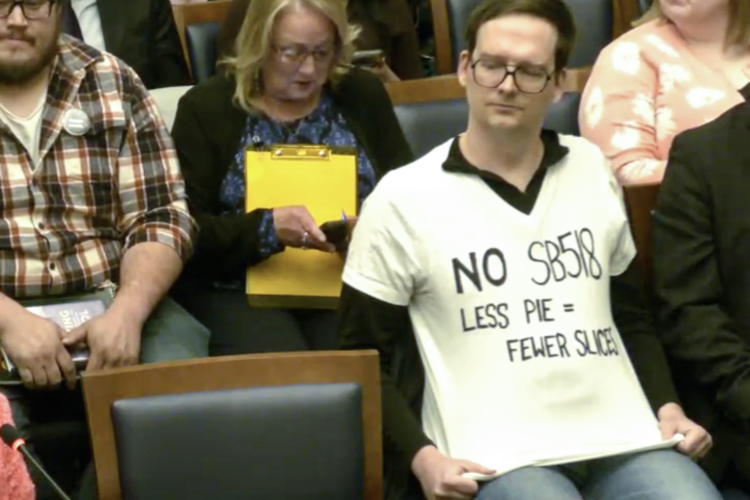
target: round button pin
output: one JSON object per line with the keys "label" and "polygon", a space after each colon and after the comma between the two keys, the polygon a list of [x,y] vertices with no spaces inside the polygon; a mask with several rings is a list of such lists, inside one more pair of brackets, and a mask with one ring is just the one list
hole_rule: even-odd
{"label": "round button pin", "polygon": [[70,109],[65,112],[63,119],[63,128],[70,134],[74,136],[81,136],[88,132],[91,126],[91,122],[87,114],[83,111],[79,109]]}

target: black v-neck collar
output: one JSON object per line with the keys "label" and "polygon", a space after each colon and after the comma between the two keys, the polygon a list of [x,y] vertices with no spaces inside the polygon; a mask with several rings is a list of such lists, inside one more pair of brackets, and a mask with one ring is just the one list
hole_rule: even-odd
{"label": "black v-neck collar", "polygon": [[535,205],[548,170],[552,166],[562,161],[570,149],[560,144],[559,137],[556,132],[549,130],[543,130],[541,135],[544,151],[542,159],[538,168],[528,185],[526,190],[522,191],[495,173],[474,166],[467,160],[461,151],[458,137],[453,141],[448,157],[443,164],[443,169],[448,172],[469,174],[478,176],[499,196],[510,205],[519,211],[527,215],[531,213]]}

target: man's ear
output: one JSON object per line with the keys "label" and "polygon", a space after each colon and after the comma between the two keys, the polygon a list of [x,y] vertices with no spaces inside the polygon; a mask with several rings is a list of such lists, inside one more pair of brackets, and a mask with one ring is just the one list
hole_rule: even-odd
{"label": "man's ear", "polygon": [[560,71],[555,73],[553,77],[552,81],[554,85],[554,97],[553,102],[558,102],[562,97],[565,92],[566,85],[568,77],[567,69],[563,69]]}
{"label": "man's ear", "polygon": [[458,80],[461,86],[465,88],[468,77],[468,73],[470,70],[471,59],[470,54],[467,50],[461,52],[457,69],[457,74]]}

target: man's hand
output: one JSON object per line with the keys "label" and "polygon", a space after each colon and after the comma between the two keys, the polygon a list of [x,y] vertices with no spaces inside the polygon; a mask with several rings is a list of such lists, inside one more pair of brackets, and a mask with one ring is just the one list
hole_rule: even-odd
{"label": "man's hand", "polygon": [[710,450],[713,444],[711,435],[705,429],[686,417],[681,407],[674,403],[668,403],[659,409],[658,414],[660,428],[663,440],[670,439],[677,433],[684,435],[685,439],[680,442],[676,447],[678,451],[690,457],[694,460],[698,460],[704,457]]}
{"label": "man's hand", "polygon": [[67,346],[71,346],[81,343],[87,344],[90,351],[90,355],[86,370],[91,371],[110,368],[135,365],[139,362],[141,336],[143,324],[139,319],[125,314],[113,306],[102,315],[94,317],[66,335],[62,342]]}
{"label": "man's hand", "polygon": [[487,475],[493,475],[495,471],[474,463],[464,460],[453,459],[442,454],[433,446],[424,446],[415,456],[412,462],[412,469],[419,480],[423,491],[428,500],[440,500],[449,499],[468,500],[474,497],[478,490],[478,483],[471,479],[463,478],[462,473],[471,472]]}
{"label": "man's hand", "polygon": [[20,309],[4,319],[4,328],[0,336],[0,345],[19,370],[19,374],[25,386],[29,388],[46,388],[59,386],[64,379],[68,388],[73,389],[76,385],[76,370],[71,358],[62,342],[63,331],[53,322],[29,312],[24,309]]}

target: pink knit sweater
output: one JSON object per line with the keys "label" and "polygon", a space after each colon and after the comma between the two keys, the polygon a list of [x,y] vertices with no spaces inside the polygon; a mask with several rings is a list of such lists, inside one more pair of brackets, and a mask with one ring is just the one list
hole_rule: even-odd
{"label": "pink knit sweater", "polygon": [[[22,455],[18,452],[13,450],[0,441],[0,500],[35,500],[35,490],[27,471]],[[0,393],[0,426],[9,423],[13,423],[8,400]]]}
{"label": "pink knit sweater", "polygon": [[[610,160],[620,182],[625,185],[659,183],[663,178],[672,141],[678,133],[710,122],[744,100],[742,95],[720,70],[708,65],[694,56],[686,41],[674,25],[666,21],[654,20],[629,31],[601,51],[585,88],[579,114],[581,135],[598,146]],[[750,64],[745,73],[750,78]]]}

